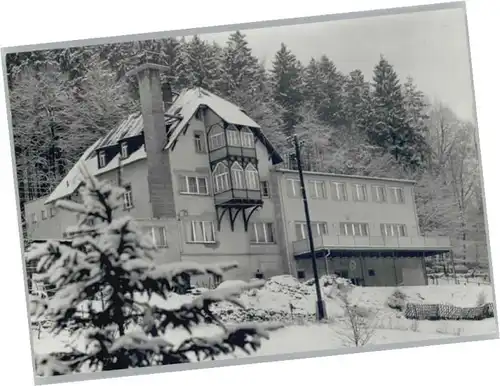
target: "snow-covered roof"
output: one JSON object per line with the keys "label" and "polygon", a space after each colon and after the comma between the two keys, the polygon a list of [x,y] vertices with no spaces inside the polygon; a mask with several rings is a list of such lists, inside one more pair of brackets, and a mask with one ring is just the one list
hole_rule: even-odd
{"label": "snow-covered roof", "polygon": [[127,158],[123,160],[120,160],[120,153],[116,154],[114,158],[102,168],[98,168],[98,161],[96,156],[90,156],[100,142],[99,140],[86,151],[73,167],[62,181],[50,195],[45,202],[46,205],[73,193],[78,189],[82,181],[82,177],[79,166],[83,164],[92,175],[97,176],[116,169],[120,166],[124,166],[145,158],[146,158],[146,153],[143,146],[133,153]]}
{"label": "snow-covered roof", "polygon": [[116,129],[112,130],[105,136],[101,138],[98,144],[98,147],[103,147],[113,145],[117,143],[121,139],[136,136],[140,134],[143,128],[143,122],[142,117],[140,113],[133,113],[135,114],[130,114],[128,118],[123,121]]}
{"label": "snow-covered roof", "polygon": [[[165,122],[168,127],[168,132],[166,138],[165,149],[171,149],[174,144],[200,106],[206,106],[227,123],[249,127],[267,148],[269,153],[277,163],[282,161],[272,145],[263,134],[259,125],[244,113],[242,109],[234,104],[202,88],[183,89],[173,102],[165,115]],[[141,113],[135,113],[130,115],[115,128],[88,148],[62,181],[50,195],[45,202],[47,204],[72,194],[79,186],[81,182],[80,164],[84,164],[89,172],[96,176],[118,168],[120,155],[118,153],[104,168],[98,168],[98,161],[95,153],[96,149],[115,145],[122,139],[140,135],[143,130],[143,121]],[[141,147],[126,159],[121,161],[121,166],[146,158],[145,147]]]}
{"label": "snow-covered roof", "polygon": [[222,119],[228,123],[237,125],[246,126],[260,130],[260,126],[243,112],[241,108],[230,102],[202,88],[185,89],[175,101],[167,113],[174,115],[180,115],[184,118],[173,125],[169,131],[168,141],[165,149],[169,149],[175,142],[184,129],[186,124],[192,117],[200,106],[207,106]]}

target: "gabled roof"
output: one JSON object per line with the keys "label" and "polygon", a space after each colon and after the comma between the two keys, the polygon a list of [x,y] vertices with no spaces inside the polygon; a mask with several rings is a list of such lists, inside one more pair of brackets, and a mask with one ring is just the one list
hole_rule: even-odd
{"label": "gabled roof", "polygon": [[[206,106],[227,123],[236,125],[249,127],[257,138],[265,145],[274,164],[282,162],[281,158],[274,147],[263,134],[260,126],[254,121],[240,108],[234,104],[202,88],[195,88],[191,89],[184,89],[173,102],[165,115],[165,121],[168,131],[166,136],[165,149],[170,150],[184,130],[187,124],[199,108]],[[101,148],[117,145],[120,140],[140,135],[143,130],[143,121],[141,113],[135,113],[130,115],[115,128],[98,140],[91,146],[84,153],[62,181],[50,195],[44,203],[48,204],[71,194],[77,189],[81,182],[81,176],[79,166],[83,162],[92,175],[98,175],[119,168],[119,153],[103,168],[98,168],[98,163],[95,151]],[[146,158],[145,147],[141,147],[126,159],[121,161],[121,166]]]}
{"label": "gabled roof", "polygon": [[207,106],[222,119],[228,123],[232,124],[245,126],[260,129],[260,126],[247,115],[236,105],[208,91],[201,88],[185,89],[175,101],[167,113],[176,115],[180,115],[184,118],[175,124],[169,131],[168,138],[166,145],[166,149],[170,148],[182,132],[188,122],[196,112],[200,106]]}

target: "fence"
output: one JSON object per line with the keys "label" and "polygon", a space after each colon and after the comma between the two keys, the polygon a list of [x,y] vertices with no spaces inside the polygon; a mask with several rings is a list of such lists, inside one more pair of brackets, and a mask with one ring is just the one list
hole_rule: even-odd
{"label": "fence", "polygon": [[423,304],[407,303],[405,309],[405,315],[406,319],[419,320],[481,320],[494,317],[494,307],[493,303],[488,303],[474,307],[457,307],[452,305],[442,304]]}

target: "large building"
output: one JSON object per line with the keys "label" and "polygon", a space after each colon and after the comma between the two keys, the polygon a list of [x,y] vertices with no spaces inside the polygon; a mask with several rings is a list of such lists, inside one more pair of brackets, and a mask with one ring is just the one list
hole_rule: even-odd
{"label": "large building", "polygon": [[[160,67],[145,65],[134,71],[138,77],[142,112],[130,116],[87,150],[79,161],[49,196],[27,203],[25,209],[29,236],[32,240],[62,238],[66,228],[75,222],[74,214],[55,209],[54,204],[58,199],[77,196],[81,180],[78,164],[83,163],[97,177],[126,187],[122,211],[134,217],[152,237],[159,250],[158,257],[160,261],[239,262],[239,268],[231,273],[233,279],[248,279],[259,273],[266,277],[287,273],[305,279],[312,277],[312,264],[298,173],[283,167],[283,160],[255,122],[235,105],[203,89],[187,89],[176,95],[160,82]],[[420,234],[415,203],[413,181],[304,172],[307,189],[319,274],[332,273],[351,278],[356,284],[369,286],[420,285],[428,284],[423,258],[450,252],[450,239],[442,237],[425,237]]]}

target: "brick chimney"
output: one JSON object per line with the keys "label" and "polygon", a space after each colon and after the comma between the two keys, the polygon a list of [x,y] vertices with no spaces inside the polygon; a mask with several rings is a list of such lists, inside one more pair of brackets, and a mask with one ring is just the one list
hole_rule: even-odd
{"label": "brick chimney", "polygon": [[141,65],[127,73],[128,76],[136,75],[138,79],[141,109],[144,129],[144,138],[147,155],[148,181],[153,218],[175,218],[176,214],[170,164],[169,153],[162,148],[165,144],[166,134],[164,111],[164,106],[165,98],[168,98],[168,92],[163,92],[169,89],[162,86],[160,78],[160,72],[168,69],[163,66],[147,63]]}

